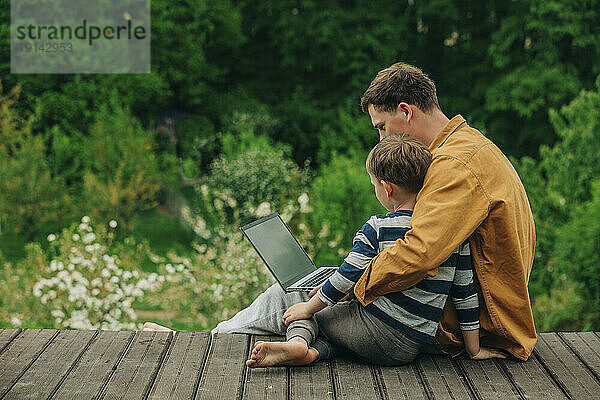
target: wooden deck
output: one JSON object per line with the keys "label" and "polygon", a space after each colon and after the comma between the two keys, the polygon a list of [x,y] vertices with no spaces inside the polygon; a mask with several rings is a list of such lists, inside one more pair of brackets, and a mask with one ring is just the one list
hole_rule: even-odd
{"label": "wooden deck", "polygon": [[[255,340],[266,338],[246,335],[219,334],[211,338],[209,332],[175,333],[50,330],[20,330],[0,329],[0,399],[277,399],[508,399],[587,399],[600,398],[600,335],[596,333],[555,333],[541,334],[534,355],[526,362],[511,360],[492,360],[477,362],[462,358],[454,359],[444,356],[422,355],[414,363],[400,367],[378,367],[348,359],[339,359],[303,367],[249,370],[244,362]],[[265,340],[278,340],[276,336]]]}

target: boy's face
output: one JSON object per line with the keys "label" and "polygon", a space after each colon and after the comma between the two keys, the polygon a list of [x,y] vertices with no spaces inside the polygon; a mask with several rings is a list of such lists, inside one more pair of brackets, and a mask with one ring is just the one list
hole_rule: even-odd
{"label": "boy's face", "polygon": [[369,173],[370,178],[371,182],[374,187],[375,194],[377,198],[383,206],[389,211],[394,211],[394,206],[391,199],[388,195],[384,185],[381,181],[376,178],[373,174]]}

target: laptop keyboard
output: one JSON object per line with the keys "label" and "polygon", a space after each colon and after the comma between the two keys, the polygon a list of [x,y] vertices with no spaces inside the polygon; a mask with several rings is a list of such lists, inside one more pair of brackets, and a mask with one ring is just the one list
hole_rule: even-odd
{"label": "laptop keyboard", "polygon": [[298,285],[302,287],[314,287],[325,281],[328,278],[337,270],[333,268],[329,269],[323,268],[314,275],[307,280]]}

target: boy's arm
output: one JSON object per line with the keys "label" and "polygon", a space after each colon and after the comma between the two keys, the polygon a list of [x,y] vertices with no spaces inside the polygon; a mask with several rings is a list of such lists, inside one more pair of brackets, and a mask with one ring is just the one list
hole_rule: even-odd
{"label": "boy's arm", "polygon": [[342,264],[330,278],[316,290],[316,295],[314,295],[315,289],[308,295],[312,298],[307,302],[298,303],[290,307],[284,314],[283,318],[286,325],[293,321],[301,319],[309,319],[317,312],[329,305],[334,305],[352,291],[356,281],[360,278],[366,266],[377,253],[377,236],[374,227],[374,217],[372,217],[357,233],[353,241],[353,247],[352,249]]}
{"label": "boy's arm", "polygon": [[292,305],[284,314],[283,317],[286,326],[293,321],[297,320],[306,319],[310,319],[317,312],[321,310],[327,306],[318,296],[314,296],[307,302],[303,302]]}
{"label": "boy's arm", "polygon": [[354,286],[363,274],[365,268],[377,253],[378,247],[377,234],[375,230],[375,226],[376,217],[371,217],[357,233],[353,241],[353,248],[337,270],[323,285],[317,292],[317,296],[324,303],[331,306],[338,302],[353,290]]}
{"label": "boy's arm", "polygon": [[474,277],[470,247],[468,241],[459,246],[457,261],[455,265],[455,273],[450,291],[450,297],[456,309],[459,326],[462,332],[466,351],[470,359],[476,356],[480,353],[479,332],[479,306],[478,295],[474,283]]}
{"label": "boy's arm", "polygon": [[412,229],[406,233],[404,239],[397,240],[396,246],[386,248],[368,265],[361,279],[356,283],[355,296],[364,305],[369,304],[380,296],[388,293],[407,289],[419,282],[427,275],[436,276],[438,266],[451,255],[453,251],[473,233],[489,213],[490,200],[477,179],[465,165],[452,157],[442,156],[434,158],[426,176],[423,188],[419,193],[411,221]]}

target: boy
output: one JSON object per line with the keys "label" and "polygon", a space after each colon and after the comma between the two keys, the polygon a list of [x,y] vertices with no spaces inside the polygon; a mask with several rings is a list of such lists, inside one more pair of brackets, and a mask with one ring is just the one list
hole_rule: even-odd
{"label": "boy", "polygon": [[306,365],[318,360],[331,358],[342,349],[350,350],[365,360],[379,365],[399,365],[412,361],[418,353],[423,343],[432,344],[448,294],[454,302],[468,355],[474,359],[505,358],[500,351],[479,347],[479,314],[477,293],[474,286],[469,243],[465,241],[441,267],[435,277],[428,276],[411,288],[382,296],[365,308],[355,300],[349,302],[337,303],[351,291],[371,260],[386,247],[391,246],[410,229],[410,217],[431,160],[431,154],[421,142],[407,135],[392,135],[385,138],[374,147],[367,158],[366,167],[374,187],[376,196],[383,206],[391,212],[385,215],[371,217],[355,237],[353,249],[336,272],[309,301],[295,304],[284,313],[283,318],[287,327],[286,342],[257,342],[250,358],[246,363],[248,367],[264,367],[282,365]]}

